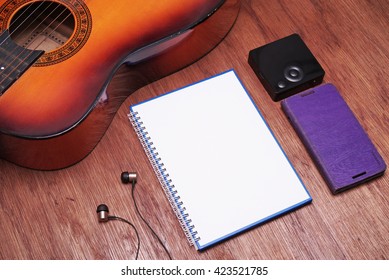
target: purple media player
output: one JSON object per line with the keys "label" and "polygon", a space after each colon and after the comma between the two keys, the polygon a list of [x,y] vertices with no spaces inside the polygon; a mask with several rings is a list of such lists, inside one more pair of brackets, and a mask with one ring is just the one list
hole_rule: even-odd
{"label": "purple media player", "polygon": [[325,84],[283,100],[281,104],[283,110],[314,160],[318,168],[328,184],[332,192],[335,194],[360,184],[383,174],[386,168],[385,163],[366,133],[334,85],[330,84]]}

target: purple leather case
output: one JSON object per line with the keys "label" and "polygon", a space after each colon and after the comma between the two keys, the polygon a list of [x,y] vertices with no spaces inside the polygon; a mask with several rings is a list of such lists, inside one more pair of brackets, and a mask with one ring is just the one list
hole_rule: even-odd
{"label": "purple leather case", "polygon": [[383,174],[386,168],[385,163],[366,133],[348,106],[339,93],[334,85],[330,84],[324,84],[283,100],[281,104],[283,110],[314,160],[318,168],[330,187],[331,191],[335,194]]}

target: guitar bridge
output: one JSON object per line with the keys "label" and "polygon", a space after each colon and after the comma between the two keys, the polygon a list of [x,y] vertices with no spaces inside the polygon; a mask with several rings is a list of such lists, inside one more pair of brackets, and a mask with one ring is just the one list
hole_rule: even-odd
{"label": "guitar bridge", "polygon": [[16,44],[12,39],[7,29],[0,34],[0,96],[32,65],[40,56],[44,54],[44,51],[38,50],[30,50],[22,47]]}

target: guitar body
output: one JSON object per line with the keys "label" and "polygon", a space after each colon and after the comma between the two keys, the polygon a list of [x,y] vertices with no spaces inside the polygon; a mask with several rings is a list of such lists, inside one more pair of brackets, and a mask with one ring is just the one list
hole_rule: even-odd
{"label": "guitar body", "polygon": [[52,170],[67,167],[78,162],[90,153],[103,136],[119,107],[128,96],[143,86],[183,68],[199,59],[217,45],[229,31],[235,21],[239,8],[239,0],[167,0],[161,1],[129,0],[116,0],[111,2],[102,0],[61,0],[45,1],[23,0],[0,0],[0,26],[2,34],[0,38],[0,72],[1,76],[0,111],[0,157],[21,166],[43,170]]}

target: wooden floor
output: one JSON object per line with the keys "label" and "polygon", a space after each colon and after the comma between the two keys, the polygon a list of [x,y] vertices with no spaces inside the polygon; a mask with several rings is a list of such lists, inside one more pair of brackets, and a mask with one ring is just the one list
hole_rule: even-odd
{"label": "wooden floor", "polygon": [[[141,238],[140,259],[167,259],[167,255],[148,228],[136,214],[130,188],[120,182],[120,173],[125,170],[139,172],[135,195],[141,212],[163,241],[173,259],[389,259],[389,173],[371,182],[337,195],[332,195],[302,144],[280,109],[280,104],[272,101],[247,63],[248,52],[252,49],[293,33],[299,33],[326,71],[325,81],[336,85],[387,163],[389,159],[389,2],[385,0],[304,0],[294,1],[274,0],[270,1],[244,0],[235,26],[222,43],[203,59],[181,71],[145,87],[130,96],[121,107],[106,134],[95,150],[79,164],[59,171],[46,172],[27,170],[0,159],[0,259],[134,259],[136,251],[136,235],[127,224],[114,221],[99,225],[95,212],[97,204],[106,203],[110,208],[110,213],[130,220],[136,225]],[[234,68],[242,80],[312,196],[313,200],[311,204],[224,242],[201,253],[190,247],[127,118],[128,105],[164,93],[226,70]]]}

